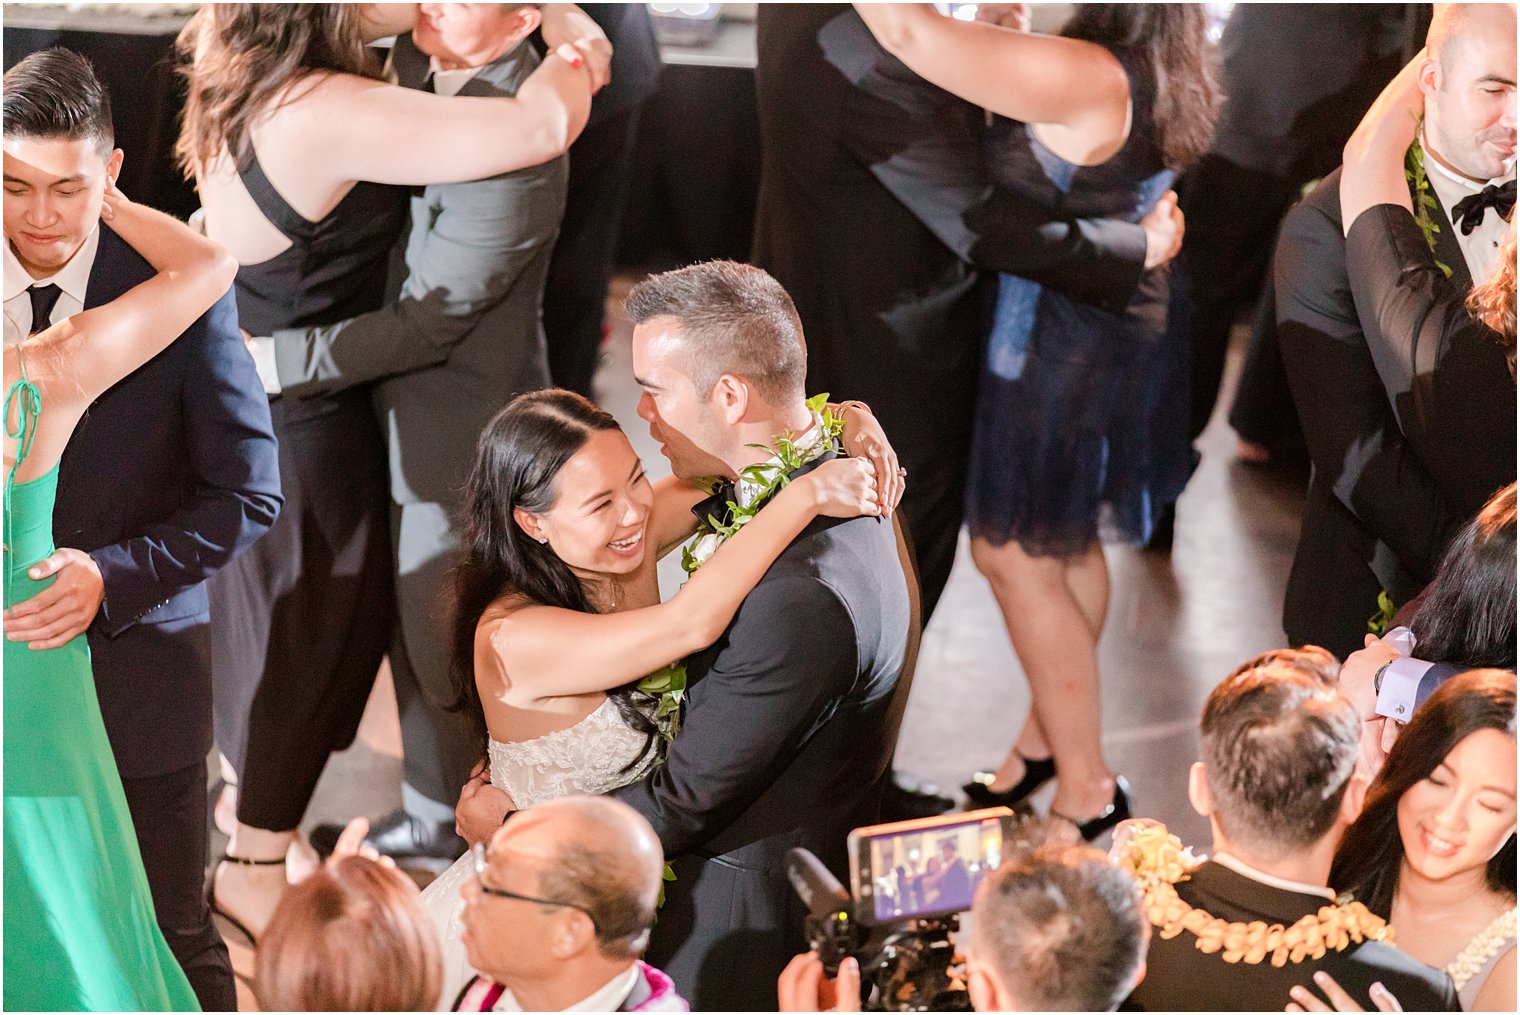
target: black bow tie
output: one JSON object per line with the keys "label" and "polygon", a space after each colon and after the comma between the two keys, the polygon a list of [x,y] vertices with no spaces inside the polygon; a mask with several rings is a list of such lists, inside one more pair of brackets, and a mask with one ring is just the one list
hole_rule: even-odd
{"label": "black bow tie", "polygon": [[718,485],[710,496],[700,501],[692,507],[692,512],[698,520],[699,524],[707,524],[710,517],[725,525],[730,521],[731,512],[728,506],[729,502],[737,500],[735,481],[725,480]]}
{"label": "black bow tie", "polygon": [[1454,220],[1458,222],[1463,235],[1468,235],[1483,221],[1488,207],[1493,207],[1502,218],[1508,218],[1516,202],[1516,180],[1511,180],[1501,185],[1487,185],[1479,193],[1471,195],[1457,202],[1452,209]]}

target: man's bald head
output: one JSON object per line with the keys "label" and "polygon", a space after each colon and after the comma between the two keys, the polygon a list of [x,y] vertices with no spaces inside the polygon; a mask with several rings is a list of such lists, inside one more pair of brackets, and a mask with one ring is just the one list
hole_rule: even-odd
{"label": "man's bald head", "polygon": [[1418,78],[1425,102],[1427,144],[1439,160],[1458,172],[1480,182],[1501,176],[1512,168],[1515,148],[1516,20],[1514,3],[1478,3],[1474,4],[1437,4],[1427,38],[1427,58],[1419,69]]}
{"label": "man's bald head", "polygon": [[663,871],[663,854],[658,838],[645,818],[626,805],[608,798],[579,796],[547,802],[517,814],[492,837],[491,863],[529,863],[537,873],[537,894],[584,909],[596,924],[598,949],[608,958],[634,958],[642,953],[653,919]]}

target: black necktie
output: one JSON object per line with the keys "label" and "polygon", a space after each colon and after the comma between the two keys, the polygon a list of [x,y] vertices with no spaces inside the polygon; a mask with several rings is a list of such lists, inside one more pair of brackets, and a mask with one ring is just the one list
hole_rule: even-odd
{"label": "black necktie", "polygon": [[1488,184],[1479,193],[1471,195],[1457,202],[1453,208],[1453,217],[1459,224],[1463,235],[1468,235],[1483,221],[1488,207],[1493,207],[1502,218],[1508,218],[1516,202],[1516,180],[1511,180],[1500,186]]}
{"label": "black necktie", "polygon": [[35,334],[43,330],[51,325],[51,314],[61,294],[61,289],[56,284],[32,285],[28,291],[32,307],[32,321],[30,333]]}

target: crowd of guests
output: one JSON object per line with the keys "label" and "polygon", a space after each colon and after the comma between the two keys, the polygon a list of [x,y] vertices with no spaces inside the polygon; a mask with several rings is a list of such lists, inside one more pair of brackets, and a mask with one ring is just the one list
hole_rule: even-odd
{"label": "crowd of guests", "polygon": [[[966,983],[978,1009],[1210,1009],[1333,1005],[1515,1007],[1515,7],[1439,5],[1417,54],[1396,74],[1386,10],[1364,11],[1370,56],[1326,92],[1357,111],[1314,133],[1345,157],[1283,220],[1264,306],[1313,472],[1283,620],[1291,645],[1246,663],[1209,696],[1188,795],[1214,836],[1202,863],[1143,814],[1103,754],[1097,653],[1110,593],[1102,541],[1163,542],[1217,384],[1219,336],[1260,264],[1221,286],[1187,244],[1173,181],[1202,209],[1210,173],[1241,179],[1244,88],[1225,96],[1202,5],[1079,5],[1059,35],[1029,33],[1021,10],[991,4],[971,23],[916,5],[764,7],[758,24],[762,181],[753,262],[700,264],[647,277],[627,297],[640,413],[674,474],[653,484],[616,420],[588,399],[627,148],[657,60],[640,5],[207,5],[179,37],[187,103],[176,154],[204,204],[197,232],[119,194],[110,101],[87,62],[62,48],[28,56],[5,74],[6,286],[5,1006],[42,1009],[235,1009],[233,974],[213,911],[258,945],[257,993],[265,1008],[552,1010],[770,1009],[807,1010],[860,1000],[859,969],[847,960],[834,983],[803,949],[802,908],[779,870],[798,845],[842,872],[847,832],[880,819],[921,628],[938,604],[964,523],[1031,686],[1033,705],[1004,761],[965,786],[971,804],[1021,807],[1050,781],[1049,844],[973,878],[952,843],[896,890],[970,904]],[[329,755],[350,745],[382,659],[396,684],[404,760],[403,808],[361,825],[297,832]],[[210,863],[204,795],[212,746],[222,755],[227,855]],[[1246,78],[1249,9],[1226,29],[1224,82]],[[688,583],[662,603],[654,565],[679,547]],[[448,866],[421,896],[390,860]],[[1111,859],[1079,846],[1117,828]],[[1288,194],[1252,212],[1271,232]]]}

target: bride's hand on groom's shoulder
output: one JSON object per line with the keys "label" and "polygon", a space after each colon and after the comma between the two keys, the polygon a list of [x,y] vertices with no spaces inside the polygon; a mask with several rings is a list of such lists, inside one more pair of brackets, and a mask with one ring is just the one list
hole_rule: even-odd
{"label": "bride's hand on groom's shoulder", "polygon": [[884,515],[890,516],[902,498],[905,488],[906,474],[880,423],[864,404],[852,401],[841,403],[839,414],[845,424],[842,439],[846,453],[851,457],[869,460],[875,468],[880,503],[885,507]]}
{"label": "bride's hand on groom's shoulder", "polygon": [[882,513],[875,467],[869,458],[838,458],[827,462],[793,482],[807,484],[813,492],[818,516],[850,518],[866,515],[874,516]]}

